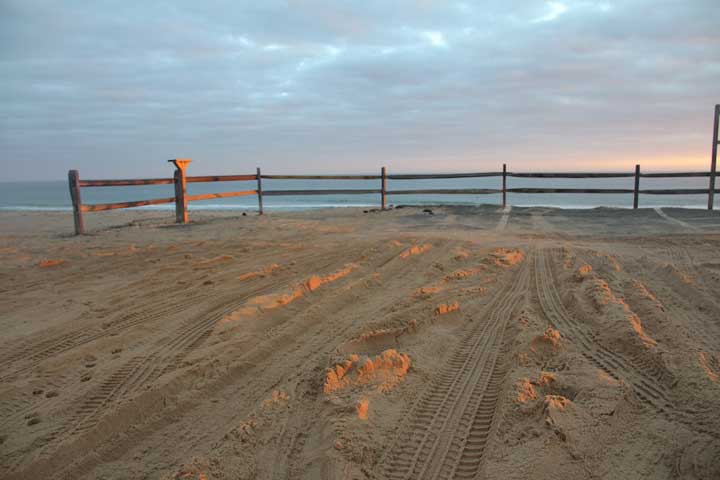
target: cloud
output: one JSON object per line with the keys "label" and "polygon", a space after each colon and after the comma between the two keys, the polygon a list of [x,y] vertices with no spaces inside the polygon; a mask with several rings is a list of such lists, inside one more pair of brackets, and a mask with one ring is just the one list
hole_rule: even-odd
{"label": "cloud", "polygon": [[436,47],[446,47],[447,43],[445,38],[442,32],[431,31],[427,32],[423,32],[423,36],[430,42],[430,44]]}
{"label": "cloud", "polygon": [[210,5],[187,1],[122,3],[103,1],[81,4],[23,0],[5,0],[0,8],[0,166],[10,179],[62,178],[68,168],[78,168],[87,176],[154,176],[168,173],[165,158],[193,156],[195,171],[225,173],[245,171],[259,165],[267,172],[332,171],[372,171],[384,163],[396,170],[493,169],[505,161],[518,168],[601,168],[611,162],[634,165],[637,159],[707,157],[712,106],[720,100],[720,13],[713,0],[691,2],[636,0],[617,2],[465,2],[399,1],[331,2],[307,1],[217,2]]}
{"label": "cloud", "polygon": [[556,20],[560,16],[568,11],[568,6],[562,3],[558,2],[548,2],[547,7],[548,11],[543,15],[532,20],[533,23],[548,22]]}

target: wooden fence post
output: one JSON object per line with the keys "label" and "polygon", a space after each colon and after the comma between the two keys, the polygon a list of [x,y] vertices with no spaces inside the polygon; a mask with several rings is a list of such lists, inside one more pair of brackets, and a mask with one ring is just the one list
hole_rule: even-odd
{"label": "wooden fence post", "polygon": [[381,169],[381,208],[382,210],[386,210],[386,194],[387,190],[386,185],[386,167],[383,166]]}
{"label": "wooden fence post", "polygon": [[185,171],[188,164],[192,161],[189,159],[172,159],[167,162],[173,163],[176,168],[174,175],[175,196],[176,214],[176,223],[180,223],[185,224],[189,222],[188,216],[186,192],[186,176]]}
{"label": "wooden fence post", "polygon": [[708,196],[708,209],[713,211],[714,205],[714,198],[715,182],[717,163],[717,154],[719,139],[719,132],[720,104],[715,105],[714,116],[713,139],[712,149],[711,166]]}
{"label": "wooden fence post", "polygon": [[81,235],[85,233],[84,228],[84,223],[82,215],[82,205],[79,180],[79,170],[70,170],[68,173],[69,188],[73,209],[75,233],[77,235]]}
{"label": "wooden fence post", "polygon": [[633,209],[637,209],[639,202],[639,194],[640,172],[640,165],[637,163],[635,167],[634,186]]}
{"label": "wooden fence post", "polygon": [[262,187],[261,170],[258,166],[257,169],[257,190],[259,209],[259,215],[263,215],[263,192]]}
{"label": "wooden fence post", "polygon": [[507,167],[505,163],[503,164],[502,183],[502,204],[503,208],[506,208],[506,202],[507,186],[506,181],[507,171]]}

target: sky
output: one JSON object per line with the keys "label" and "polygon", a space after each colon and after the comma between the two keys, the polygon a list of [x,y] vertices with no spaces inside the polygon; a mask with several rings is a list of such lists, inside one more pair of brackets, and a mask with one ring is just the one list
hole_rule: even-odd
{"label": "sky", "polygon": [[71,1],[0,0],[0,181],[64,179],[69,169],[78,169],[82,178],[113,178],[170,176],[169,158],[193,158],[188,174],[251,174],[257,165],[266,173],[374,173],[384,166],[391,172],[498,171],[505,162],[512,171],[587,171],[632,170],[637,162],[646,170],[705,170],[709,167],[713,108],[720,100],[720,6],[717,0],[500,1],[464,2],[422,0],[302,1]]}

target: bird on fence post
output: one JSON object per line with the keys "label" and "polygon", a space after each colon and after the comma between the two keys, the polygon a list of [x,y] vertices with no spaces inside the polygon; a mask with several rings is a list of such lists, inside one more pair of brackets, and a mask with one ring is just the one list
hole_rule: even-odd
{"label": "bird on fence post", "polygon": [[172,159],[167,162],[173,163],[176,168],[174,176],[176,213],[176,223],[180,223],[185,224],[189,221],[187,209],[186,186],[186,176],[185,171],[188,165],[193,160],[189,159]]}

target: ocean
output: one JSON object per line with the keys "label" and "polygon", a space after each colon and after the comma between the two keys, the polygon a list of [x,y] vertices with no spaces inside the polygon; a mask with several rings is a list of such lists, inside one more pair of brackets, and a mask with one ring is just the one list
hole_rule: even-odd
{"label": "ocean", "polygon": [[[63,181],[0,183],[0,211],[70,211],[71,205],[67,183]],[[632,208],[632,194],[518,194],[508,193],[508,204],[515,206],[545,206],[563,208],[592,208],[601,206],[625,208]],[[265,210],[298,210],[331,207],[379,207],[380,194],[362,195],[264,196]],[[106,203],[172,197],[174,193],[172,185],[117,187],[84,187],[81,192],[83,204]],[[533,179],[508,177],[508,188],[528,187],[541,188],[633,188],[634,178],[586,179]],[[263,179],[263,190],[350,189],[380,189],[380,180],[275,180]],[[419,180],[388,180],[387,190],[400,190],[446,188],[501,188],[501,177]],[[501,195],[388,195],[388,205],[428,205],[459,204],[463,205],[502,204]],[[706,208],[707,195],[640,195],[640,207],[673,207]],[[191,202],[189,206],[190,210],[231,210],[248,211],[257,210],[257,196],[248,196]],[[708,177],[694,178],[642,178],[640,189],[708,188]],[[189,195],[216,192],[256,189],[255,181],[239,182],[189,183],[188,188]],[[164,204],[137,208],[153,210],[173,210],[174,204]]]}

